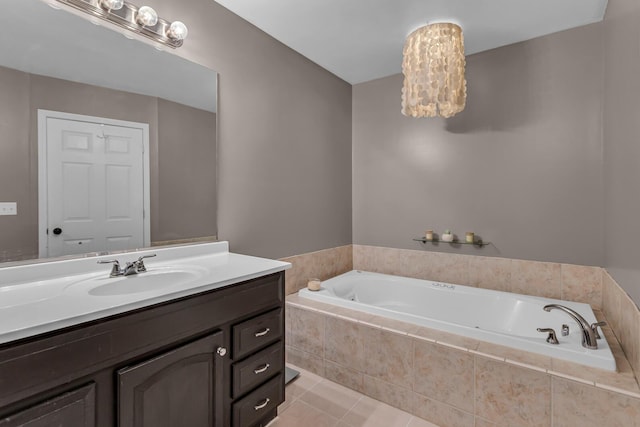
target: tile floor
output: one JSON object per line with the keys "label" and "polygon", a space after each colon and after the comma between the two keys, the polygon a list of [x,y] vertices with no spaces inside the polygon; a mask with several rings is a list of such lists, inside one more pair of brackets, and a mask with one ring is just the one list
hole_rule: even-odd
{"label": "tile floor", "polygon": [[267,427],[439,427],[422,419],[373,399],[297,367],[290,366],[300,372],[300,376],[286,387],[286,400],[278,409],[279,416]]}

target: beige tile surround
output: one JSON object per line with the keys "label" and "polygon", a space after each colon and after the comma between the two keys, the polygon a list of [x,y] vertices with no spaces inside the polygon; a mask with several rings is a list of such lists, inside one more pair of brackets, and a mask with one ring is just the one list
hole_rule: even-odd
{"label": "beige tile surround", "polygon": [[330,278],[349,271],[353,269],[353,249],[352,245],[348,245],[284,258],[280,260],[292,263],[292,268],[285,272],[286,295],[296,292],[300,289],[306,287],[307,283],[310,278],[317,278],[321,280],[326,280]]}
{"label": "beige tile surround", "polygon": [[[297,296],[289,296],[287,306],[287,360],[322,376],[442,426],[529,426],[640,426],[640,393],[636,376],[640,376],[640,312],[632,300],[604,269],[597,267],[354,245],[285,258],[294,265],[287,273],[287,295],[305,286],[309,278],[316,277],[323,280],[353,269],[448,282],[478,287],[590,303],[599,318],[610,322],[604,331],[611,346],[620,372],[614,374],[594,369],[586,370],[579,365],[423,328],[416,331],[406,324],[332,306],[320,307],[294,301]],[[385,366],[387,360],[395,360],[394,366]],[[380,347],[366,343],[377,342]]]}
{"label": "beige tile surround", "polygon": [[620,372],[614,373],[584,367],[573,363],[488,343],[357,311],[320,303],[289,295],[287,299],[286,322],[287,361],[340,384],[441,426],[463,427],[484,426],[572,426],[615,427],[640,426],[640,391],[634,375],[611,329],[603,329],[614,353]]}
{"label": "beige tile surround", "polygon": [[599,309],[602,305],[602,268],[596,267],[478,256],[367,246],[353,245],[353,264],[355,269],[422,279],[434,280],[488,289],[588,303],[594,308]]}

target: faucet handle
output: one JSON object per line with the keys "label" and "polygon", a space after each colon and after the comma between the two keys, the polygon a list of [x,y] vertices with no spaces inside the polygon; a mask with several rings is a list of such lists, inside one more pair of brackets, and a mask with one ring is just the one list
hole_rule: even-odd
{"label": "faucet handle", "polygon": [[137,261],[135,263],[137,267],[137,271],[140,272],[145,272],[147,271],[146,266],[145,266],[143,261],[144,259],[154,257],[158,255],[156,254],[149,254],[151,255],[147,255],[139,257]]}
{"label": "faucet handle", "polygon": [[548,333],[548,337],[547,337],[546,341],[551,344],[559,344],[559,342],[556,335],[555,330],[551,328],[537,328],[538,333],[539,332]]}
{"label": "faucet handle", "polygon": [[120,265],[118,260],[101,260],[96,262],[99,264],[113,264],[110,274],[110,277],[114,277],[121,276],[122,272],[120,268]]}
{"label": "faucet handle", "polygon": [[598,327],[606,326],[608,324],[604,321],[599,321],[601,322],[592,323],[590,326],[591,328],[594,333],[596,339],[600,339],[602,338],[598,331]]}

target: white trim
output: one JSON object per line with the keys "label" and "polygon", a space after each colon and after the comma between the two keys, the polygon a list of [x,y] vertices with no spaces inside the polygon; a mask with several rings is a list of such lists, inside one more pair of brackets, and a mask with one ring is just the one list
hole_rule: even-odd
{"label": "white trim", "polygon": [[149,247],[151,243],[150,234],[150,172],[149,125],[145,123],[127,121],[91,116],[68,113],[48,110],[38,109],[38,121],[37,125],[38,133],[38,243],[40,258],[49,257],[46,236],[46,231],[48,224],[47,176],[47,146],[46,142],[47,128],[46,122],[50,118],[102,124],[137,129],[141,129],[143,136],[143,202],[144,206],[143,223],[143,242],[145,247]]}

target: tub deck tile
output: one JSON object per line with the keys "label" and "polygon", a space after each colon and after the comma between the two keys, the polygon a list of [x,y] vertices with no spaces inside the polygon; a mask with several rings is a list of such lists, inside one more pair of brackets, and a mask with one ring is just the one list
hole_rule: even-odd
{"label": "tub deck tile", "polygon": [[596,382],[595,385],[598,389],[599,388],[617,393],[621,394],[638,399],[640,399],[640,393],[630,391],[626,389],[621,389],[616,387],[603,384]]}
{"label": "tub deck tile", "polygon": [[552,369],[548,371],[550,374],[597,386],[604,388],[615,389],[626,394],[636,395],[640,394],[640,388],[639,388],[632,370],[627,360],[626,360],[622,354],[622,358],[616,357],[618,372],[611,372],[595,368],[587,367],[567,361],[559,359],[552,359]]}
{"label": "tub deck tile", "polygon": [[482,341],[478,346],[477,351],[495,356],[517,364],[529,365],[533,369],[544,371],[551,368],[551,357],[524,351],[513,348]]}
{"label": "tub deck tile", "polygon": [[286,362],[294,364],[318,375],[324,376],[324,360],[321,355],[319,356],[315,354],[307,353],[289,345],[285,345],[286,355]]}
{"label": "tub deck tile", "polygon": [[417,331],[419,327],[414,324],[402,321],[381,316],[374,315],[369,320],[368,318],[367,323],[377,326],[385,330],[391,331],[399,334],[406,335]]}
{"label": "tub deck tile", "polygon": [[480,351],[481,350],[470,350],[470,353],[486,358],[502,362],[505,362],[505,357],[498,356]]}
{"label": "tub deck tile", "polygon": [[373,314],[362,311],[350,309],[338,306],[331,306],[329,313],[334,314],[340,317],[348,318],[354,321],[360,321],[367,322],[371,320],[374,316]]}
{"label": "tub deck tile", "polygon": [[352,321],[348,321],[334,317],[327,317],[325,320],[325,348],[324,355],[325,359],[351,369],[360,370],[364,363],[365,354],[364,349],[365,331],[366,327],[359,323]]}
{"label": "tub deck tile", "polygon": [[553,416],[553,427],[593,426],[620,427],[640,427],[640,399],[634,398],[591,386],[553,377],[553,393],[552,398],[554,407]]}
{"label": "tub deck tile", "polygon": [[546,371],[551,375],[557,377],[577,382],[581,383],[586,385],[595,386],[595,382],[594,381],[590,381],[579,377],[551,370]]}
{"label": "tub deck tile", "polygon": [[364,393],[364,374],[361,372],[354,369],[345,367],[325,359],[325,374],[326,378],[337,383],[350,388],[361,393]]}
{"label": "tub deck tile", "polygon": [[[553,376],[574,381],[606,390],[614,391],[632,397],[640,396],[638,381],[612,329],[606,326],[601,329],[609,344],[616,360],[618,372],[610,372],[594,368],[590,368],[571,362],[490,343],[404,322],[350,309],[317,302],[299,297],[291,294],[287,299],[287,304],[300,309],[323,313],[327,316],[326,321],[333,319],[342,322],[341,325],[349,325],[350,330],[354,328],[376,329],[397,335],[403,335],[413,339],[439,344],[460,351],[469,351],[473,354],[537,372],[546,372]],[[294,346],[289,353],[293,362],[303,364],[306,368],[323,374],[322,356],[303,352]],[[332,360],[340,366],[346,366],[351,369],[359,370],[363,362],[362,353],[357,350],[355,359],[361,361],[353,365],[353,354],[344,354],[340,360]],[[351,334],[342,338],[353,343],[361,340]],[[598,320],[607,320],[600,310],[593,310]]]}
{"label": "tub deck tile", "polygon": [[545,373],[538,372],[517,366],[476,357],[475,380],[475,414],[483,418],[503,425],[514,426],[551,426],[551,377]]}
{"label": "tub deck tile", "polygon": [[429,328],[420,326],[410,334],[410,336],[416,338],[438,343],[447,346],[467,351],[477,349],[479,343],[480,342],[474,339]]}
{"label": "tub deck tile", "polygon": [[301,297],[296,293],[286,296],[286,302],[293,305],[310,309],[318,309],[324,311],[330,311],[334,307],[333,305],[320,302],[314,300],[306,299]]}
{"label": "tub deck tile", "polygon": [[396,334],[377,328],[364,327],[361,329],[364,348],[362,368],[364,373],[390,383],[406,388],[410,388],[412,383],[413,361],[413,343],[410,337]]}
{"label": "tub deck tile", "polygon": [[363,393],[368,396],[410,413],[414,413],[412,394],[412,390],[379,379],[368,375],[364,375],[363,380]]}
{"label": "tub deck tile", "polygon": [[547,369],[536,366],[529,364],[520,362],[510,359],[506,358],[504,362],[517,366],[544,373],[547,373],[548,371]]}
{"label": "tub deck tile", "polygon": [[449,348],[444,348],[437,344],[416,340],[414,344],[414,361],[413,390],[422,395],[453,406],[463,411],[474,412],[474,355],[466,351],[461,351]]}

